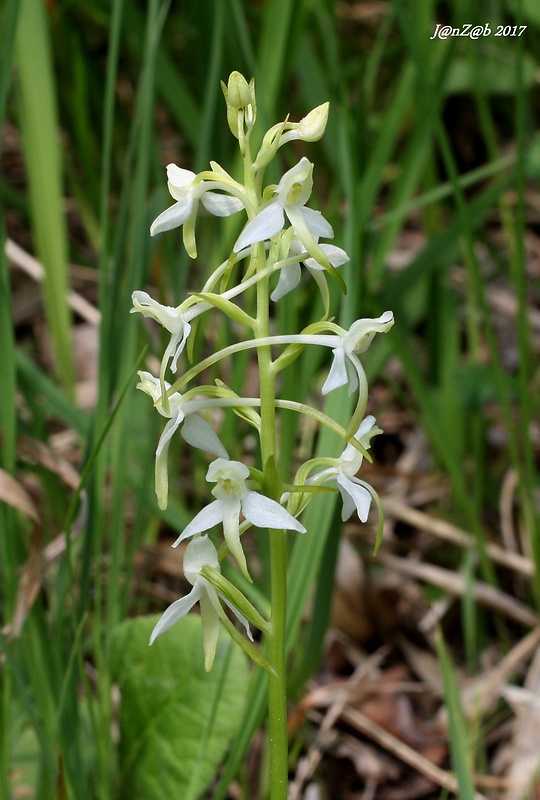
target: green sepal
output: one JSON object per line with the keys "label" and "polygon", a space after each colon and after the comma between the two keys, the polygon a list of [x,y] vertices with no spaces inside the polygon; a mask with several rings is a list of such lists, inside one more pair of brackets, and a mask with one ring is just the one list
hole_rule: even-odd
{"label": "green sepal", "polygon": [[273,364],[273,369],[276,375],[277,374],[289,366],[299,357],[307,345],[305,344],[289,344],[275,360]]}
{"label": "green sepal", "polygon": [[[261,417],[253,408],[246,406],[239,405],[237,406],[232,406],[231,409],[239,418],[243,419],[258,431],[260,432],[261,424]],[[216,388],[215,397],[226,397],[237,398],[240,396],[231,389],[220,379],[215,379]]]}
{"label": "green sepal", "polygon": [[199,573],[215,588],[254,625],[260,630],[264,632],[268,630],[269,623],[252,604],[239,589],[235,586],[217,570],[205,564]]}
{"label": "green sepal", "polygon": [[323,302],[325,311],[323,320],[328,319],[330,311],[330,298],[327,280],[323,273],[317,270],[311,269],[310,271],[312,276],[319,288]]}
{"label": "green sepal", "polygon": [[266,496],[279,502],[280,499],[283,493],[283,486],[277,466],[275,456],[271,455],[266,461],[263,474],[262,487],[263,491]]}
{"label": "green sepal", "polygon": [[342,276],[336,268],[329,264],[328,266],[324,266],[325,272],[328,272],[331,277],[336,281],[341,290],[344,295],[347,295],[348,291],[347,286]]}
{"label": "green sepal", "polygon": [[219,295],[209,292],[203,292],[201,293],[193,293],[193,296],[198,298],[221,310],[230,318],[240,324],[248,327],[253,330],[257,323],[255,319],[241,309],[235,304]]}

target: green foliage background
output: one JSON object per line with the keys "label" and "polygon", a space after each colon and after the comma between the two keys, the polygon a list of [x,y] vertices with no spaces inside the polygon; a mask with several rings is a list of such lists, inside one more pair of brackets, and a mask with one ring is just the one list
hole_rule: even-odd
{"label": "green foliage background", "polygon": [[[412,412],[428,435],[437,468],[447,475],[451,490],[450,517],[475,533],[477,553],[463,553],[461,566],[492,584],[498,580],[485,548],[484,521],[495,505],[501,476],[511,466],[518,476],[520,514],[535,567],[539,560],[536,457],[529,426],[538,409],[538,378],[527,305],[536,288],[525,266],[527,190],[540,170],[537,73],[540,55],[540,19],[535,1],[338,3],[333,0],[191,0],[172,2],[6,0],[0,12],[0,116],[4,121],[0,238],[9,236],[38,257],[44,266],[43,307],[56,367],[46,367],[34,333],[15,329],[8,262],[0,249],[0,339],[3,347],[0,404],[2,474],[36,486],[37,520],[15,508],[13,501],[0,504],[1,593],[4,628],[1,638],[0,796],[9,798],[28,786],[37,798],[116,798],[120,786],[117,750],[111,734],[115,711],[111,699],[110,640],[119,622],[146,609],[148,601],[132,592],[135,555],[156,540],[160,526],[180,532],[197,507],[180,474],[173,478],[170,508],[159,514],[154,500],[152,468],[159,421],[133,387],[143,347],[160,354],[162,347],[129,312],[131,291],[152,284],[164,302],[180,301],[207,264],[218,264],[237,233],[234,219],[218,229],[214,220],[199,220],[199,259],[189,264],[175,233],[151,242],[148,224],[169,202],[163,166],[172,161],[197,172],[212,158],[231,170],[237,163],[234,140],[228,133],[219,83],[234,69],[256,79],[261,130],[288,114],[296,120],[327,98],[332,112],[324,140],[283,154],[283,170],[304,154],[315,161],[316,204],[334,224],[337,242],[352,258],[343,270],[349,289],[338,314],[342,324],[392,308],[397,326],[371,353],[367,366],[373,382],[395,358],[403,371],[393,387],[396,402]],[[339,532],[332,502],[326,498],[306,514],[309,533],[291,546],[290,628],[291,682],[297,692],[317,665],[329,610]],[[86,411],[76,403],[72,333],[79,320],[68,311],[66,288],[74,281],[72,262],[84,266],[101,315],[96,406]],[[80,478],[77,487],[66,485],[59,470],[29,458],[25,442],[49,444],[52,432],[66,426],[74,431]],[[245,717],[214,797],[223,798],[264,715],[264,685],[254,674]],[[502,280],[516,300],[516,366],[506,368],[487,284]],[[278,323],[298,329],[319,299],[308,285],[278,305]],[[470,665],[474,665],[486,629],[482,613],[470,602],[462,631]],[[283,395],[300,400],[318,383],[321,364],[315,355],[283,387]],[[423,231],[421,246],[403,268],[390,269],[391,256],[406,228]],[[495,408],[508,442],[504,459],[489,461],[487,406]],[[490,25],[490,36],[432,38],[436,23]],[[45,546],[61,532],[67,532],[62,557],[44,569],[38,565]],[[282,467],[292,463],[296,420],[283,417]],[[222,435],[232,456],[243,448],[233,420],[226,419]],[[243,386],[249,364],[240,358],[229,378],[234,389]],[[449,277],[456,262],[464,266],[465,303]],[[217,343],[225,344],[232,332],[214,320],[207,327]],[[334,416],[347,418],[347,399],[342,394],[328,401]],[[498,26],[527,26],[522,36],[494,36]],[[196,487],[204,476],[203,461],[189,462]],[[303,627],[302,612],[311,593],[315,612]],[[537,608],[540,590],[533,580],[528,601]],[[265,594],[265,551],[261,545],[261,596]],[[321,450],[337,446],[323,434],[316,444]],[[38,587],[31,603],[23,577]]]}

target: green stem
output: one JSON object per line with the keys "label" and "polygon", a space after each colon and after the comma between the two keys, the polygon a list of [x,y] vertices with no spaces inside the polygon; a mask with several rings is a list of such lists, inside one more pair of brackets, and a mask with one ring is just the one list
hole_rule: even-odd
{"label": "green stem", "polygon": [[[286,689],[285,648],[287,592],[287,547],[286,532],[281,530],[269,530],[271,601],[271,616],[265,637],[266,659],[271,669],[268,673],[268,739],[270,770],[270,800],[287,800],[288,776],[287,698]],[[271,348],[268,343],[257,345],[260,394],[260,415],[261,419],[260,440],[262,468],[265,473],[269,464],[275,462],[276,452],[275,414],[276,410],[275,382],[276,372],[273,365]],[[257,320],[254,330],[255,337],[262,339],[269,337],[269,275],[257,282]],[[245,186],[255,209],[260,206],[260,192],[257,187],[257,176],[252,162],[249,145],[247,140],[243,149]],[[260,243],[252,257],[256,258],[256,271],[259,275],[267,268],[264,243]],[[272,498],[279,501],[279,497]]]}
{"label": "green stem", "polygon": [[[281,530],[269,530],[271,584],[271,619],[266,638],[266,658],[273,670],[268,675],[268,731],[270,766],[270,800],[287,800],[288,750],[286,689],[285,648],[287,585],[287,549],[286,532]],[[270,346],[266,345],[257,348],[259,372],[261,407],[261,454],[263,470],[276,453],[275,426],[275,373],[272,363]],[[257,296],[259,335],[268,335],[268,305],[269,299],[268,280],[263,280],[257,285]]]}

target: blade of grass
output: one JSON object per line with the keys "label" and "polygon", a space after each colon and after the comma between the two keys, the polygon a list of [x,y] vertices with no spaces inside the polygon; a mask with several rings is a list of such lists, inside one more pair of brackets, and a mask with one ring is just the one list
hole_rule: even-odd
{"label": "blade of grass", "polygon": [[460,696],[455,673],[442,635],[439,629],[436,635],[435,643],[440,666],[448,715],[450,748],[452,763],[458,783],[460,800],[475,800],[476,795],[472,775],[472,766],[470,762],[470,745],[468,728],[465,722],[461,706]]}
{"label": "blade of grass", "polygon": [[44,3],[40,0],[21,0],[16,47],[19,82],[18,102],[25,161],[28,176],[31,217],[37,255],[45,267],[44,297],[47,320],[51,335],[56,369],[66,391],[73,392],[74,376],[71,331],[71,318],[66,299],[68,290],[68,243],[63,204],[60,140],[56,106],[56,93],[48,26]]}

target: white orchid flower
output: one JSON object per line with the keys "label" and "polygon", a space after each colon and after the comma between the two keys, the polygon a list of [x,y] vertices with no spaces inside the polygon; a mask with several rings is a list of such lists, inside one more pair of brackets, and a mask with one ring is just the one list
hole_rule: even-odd
{"label": "white orchid flower", "polygon": [[306,529],[276,501],[247,488],[246,481],[249,477],[249,470],[243,463],[220,457],[209,465],[206,480],[217,483],[212,493],[216,499],[200,511],[178,538],[173,546],[196,534],[206,531],[219,523],[223,523],[224,536],[227,546],[237,562],[244,575],[250,580],[246,561],[240,540],[240,513],[254,525],[264,528],[287,530],[293,530],[304,533]]}
{"label": "white orchid flower", "polygon": [[151,226],[150,232],[152,236],[181,226],[189,219],[196,216],[199,200],[210,213],[216,216],[227,217],[243,208],[243,203],[238,199],[227,194],[216,193],[208,190],[217,188],[227,191],[230,187],[224,182],[218,180],[214,181],[203,181],[195,182],[196,174],[189,170],[183,169],[172,163],[167,166],[168,188],[176,203],[160,214],[154,221]]}
{"label": "white orchid flower", "polygon": [[192,319],[195,314],[183,313],[177,308],[160,304],[144,291],[133,291],[132,296],[133,306],[131,313],[140,313],[155,320],[171,333],[171,338],[162,359],[163,373],[168,362],[172,359],[171,370],[176,373],[178,359],[184,348],[191,331],[190,315]]}
{"label": "white orchid flower", "polygon": [[235,253],[254,243],[266,241],[278,233],[284,226],[286,216],[293,227],[295,235],[312,258],[327,267],[327,256],[318,244],[318,237],[332,238],[334,234],[331,226],[321,213],[304,206],[311,195],[313,181],[312,177],[313,165],[305,156],[297,165],[284,174],[275,190],[275,195],[254,218],[247,223],[234,246]]}
{"label": "white orchid flower", "polygon": [[[221,457],[227,458],[227,453],[211,426],[192,410],[197,401],[184,401],[182,396],[179,392],[175,392],[168,397],[168,411],[162,401],[162,384],[160,380],[146,371],[138,371],[140,383],[136,386],[150,396],[154,402],[159,413],[169,419],[160,437],[156,451],[155,474],[155,488],[159,508],[166,509],[168,500],[168,477],[167,462],[169,445],[173,435],[182,423],[181,435],[187,443]],[[170,384],[164,382],[165,391],[170,390]]]}
{"label": "white orchid flower", "polygon": [[[280,269],[278,282],[274,290],[271,295],[271,300],[277,302],[288,293],[296,288],[300,281],[301,277],[301,262],[305,266],[315,279],[318,279],[316,273],[324,271],[324,266],[319,263],[315,258],[307,257],[299,261],[285,266]],[[322,250],[331,266],[335,268],[341,266],[349,261],[349,257],[343,249],[331,244],[323,244],[318,246]],[[295,238],[292,239],[289,251],[289,256],[299,256],[306,252],[302,244]]]}
{"label": "white orchid flower", "polygon": [[389,331],[395,321],[391,311],[386,311],[377,319],[361,319],[354,322],[349,329],[338,341],[337,346],[333,348],[333,360],[330,371],[322,388],[322,393],[326,394],[341,386],[349,384],[349,396],[359,387],[359,377],[362,381],[364,373],[363,368],[358,358],[358,354],[364,352],[369,346],[376,333]]}
{"label": "white orchid flower", "polygon": [[248,621],[227,599],[200,574],[204,566],[208,566],[220,572],[217,550],[207,535],[195,539],[188,544],[184,556],[184,575],[193,588],[189,594],[173,602],[165,611],[152,632],[149,644],[152,645],[156,638],[188,614],[198,601],[201,613],[205,662],[205,670],[210,671],[214,660],[218,638],[220,616],[224,614],[220,601],[225,603],[232,611],[245,628],[249,639],[253,641]]}
{"label": "white orchid flower", "polygon": [[[335,481],[343,500],[342,515],[342,521],[348,520],[356,509],[359,519],[364,523],[367,519],[371,503],[372,496],[365,482],[355,477],[361,466],[363,459],[362,453],[349,443],[337,461],[335,465],[310,478],[306,483],[319,485],[330,480]],[[365,418],[360,425],[354,437],[366,450],[370,448],[371,438],[383,432],[376,424],[375,418],[371,415]]]}

